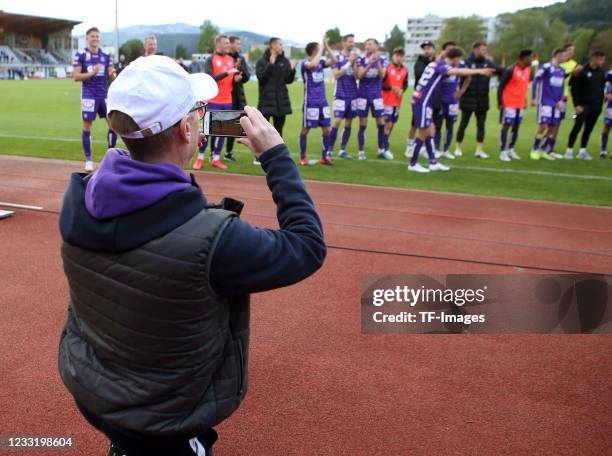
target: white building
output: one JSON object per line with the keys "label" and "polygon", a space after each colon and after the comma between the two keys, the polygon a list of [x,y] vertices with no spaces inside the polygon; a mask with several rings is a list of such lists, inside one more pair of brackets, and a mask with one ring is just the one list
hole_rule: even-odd
{"label": "white building", "polygon": [[426,15],[425,17],[413,18],[407,18],[407,27],[405,36],[406,40],[405,45],[405,51],[407,60],[414,61],[417,55],[421,53],[421,50],[420,46],[422,42],[427,41],[436,42],[441,33],[443,25],[443,18],[435,15]]}

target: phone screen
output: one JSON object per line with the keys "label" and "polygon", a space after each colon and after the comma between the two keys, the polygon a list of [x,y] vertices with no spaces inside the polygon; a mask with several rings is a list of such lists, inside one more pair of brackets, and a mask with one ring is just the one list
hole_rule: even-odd
{"label": "phone screen", "polygon": [[238,137],[247,137],[240,124],[240,118],[246,115],[244,111],[232,110],[211,110],[206,112],[210,116],[208,124],[208,135],[213,136]]}

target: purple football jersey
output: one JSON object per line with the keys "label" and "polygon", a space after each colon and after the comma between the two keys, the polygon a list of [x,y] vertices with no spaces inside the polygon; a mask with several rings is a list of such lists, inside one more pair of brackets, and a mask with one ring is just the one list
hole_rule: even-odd
{"label": "purple football jersey", "polygon": [[306,68],[307,59],[303,61],[301,67],[301,72],[304,82],[304,102],[306,106],[318,106],[327,105],[324,76],[323,70],[326,65],[326,59],[321,58],[317,66],[311,69]]}
{"label": "purple football jersey", "polygon": [[[379,75],[378,65],[375,61],[370,68],[360,80],[359,83],[358,94],[360,98],[372,99],[381,98],[382,94],[382,81],[384,77]],[[369,60],[368,55],[361,57],[357,60],[357,67],[367,67]],[[380,61],[381,59],[382,68],[386,69],[388,65],[388,61],[385,57],[381,56]]]}
{"label": "purple football jersey", "polygon": [[[334,98],[345,99],[352,99],[357,98],[357,82],[354,74],[352,65],[349,65],[345,74],[336,80],[336,83],[334,91]],[[334,66],[334,68],[340,69],[349,63],[349,58],[342,53],[338,53],[336,56],[337,62]]]}
{"label": "purple football jersey", "polygon": [[547,62],[537,71],[532,88],[532,97],[538,100],[538,105],[553,106],[563,99],[564,91],[565,71],[560,66],[556,66],[551,62]]}
{"label": "purple football jersey", "polygon": [[[455,104],[458,100],[456,94],[459,89],[460,85],[460,77],[457,75],[451,75],[442,79],[440,84],[441,98],[442,103],[449,104]],[[461,61],[458,66],[460,68],[465,68],[465,62]]]}
{"label": "purple football jersey", "polygon": [[447,76],[452,67],[446,63],[444,59],[439,59],[428,64],[419,80],[412,98],[414,104],[432,105],[433,101],[441,83]]}
{"label": "purple football jersey", "polygon": [[81,98],[106,98],[108,90],[108,70],[113,64],[111,55],[106,53],[99,49],[96,54],[91,53],[86,47],[83,51],[77,51],[74,58],[73,67],[80,68],[82,73],[86,73],[91,72],[96,64],[102,64],[103,68],[94,76],[88,79],[82,81]]}

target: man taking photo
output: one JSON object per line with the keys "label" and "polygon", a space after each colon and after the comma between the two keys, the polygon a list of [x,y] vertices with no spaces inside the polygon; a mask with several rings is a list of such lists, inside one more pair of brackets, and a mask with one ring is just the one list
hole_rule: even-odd
{"label": "man taking photo", "polygon": [[257,109],[246,107],[241,123],[248,137],[241,140],[260,161],[277,208],[279,230],[258,228],[239,219],[242,203],[226,198],[221,205],[209,205],[195,179],[184,172],[201,139],[200,121],[205,114],[206,102],[217,94],[217,86],[206,74],[189,75],[168,57],[153,56],[136,60],[123,71],[110,88],[107,100],[111,127],[120,135],[129,150],[109,149],[98,170],[93,175],[74,173],[65,194],[60,220],[63,265],[70,290],[68,316],[60,338],[58,371],[84,417],[111,440],[110,456],[210,456],[217,437],[214,427],[232,414],[243,400],[248,386],[249,294],[294,284],[315,272],[323,264],[326,250],[320,218],[283,140]]}

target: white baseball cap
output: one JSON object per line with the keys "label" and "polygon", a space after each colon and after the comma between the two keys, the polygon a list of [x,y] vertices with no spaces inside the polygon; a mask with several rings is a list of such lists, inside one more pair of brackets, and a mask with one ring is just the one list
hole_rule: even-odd
{"label": "white baseball cap", "polygon": [[204,73],[189,74],[179,65],[169,57],[156,55],[145,57],[140,57],[125,68],[113,82],[108,90],[107,105],[108,111],[119,111],[131,117],[141,129],[121,136],[128,138],[144,138],[158,134],[180,121],[199,102],[205,102],[217,95],[219,87],[212,77]]}

